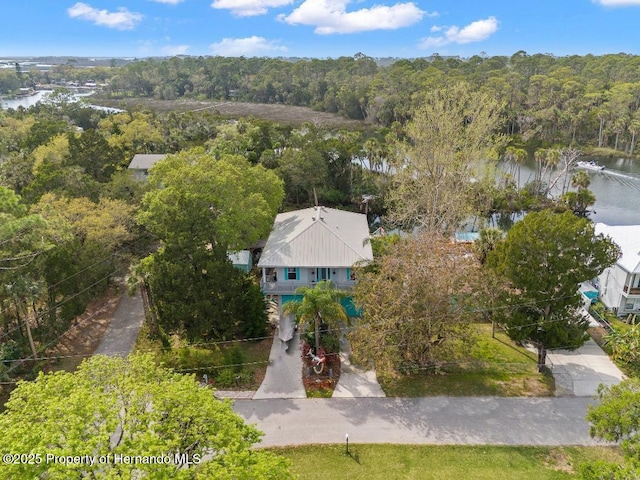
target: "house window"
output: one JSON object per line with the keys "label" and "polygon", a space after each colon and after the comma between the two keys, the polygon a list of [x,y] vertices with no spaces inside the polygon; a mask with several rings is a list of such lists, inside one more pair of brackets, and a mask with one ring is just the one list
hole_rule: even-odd
{"label": "house window", "polygon": [[354,281],[356,280],[354,272],[350,269],[352,268],[347,268],[346,271],[346,280],[349,281]]}
{"label": "house window", "polygon": [[298,269],[294,267],[292,268],[290,267],[286,269],[287,279],[288,280],[298,280]]}
{"label": "house window", "polygon": [[632,302],[630,303],[626,303],[625,308],[625,310],[633,310],[634,308],[634,303]]}

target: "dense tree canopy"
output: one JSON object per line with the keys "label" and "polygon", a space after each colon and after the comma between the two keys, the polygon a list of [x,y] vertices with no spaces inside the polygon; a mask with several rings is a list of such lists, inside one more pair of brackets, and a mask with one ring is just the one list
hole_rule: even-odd
{"label": "dense tree canopy", "polygon": [[[639,103],[640,80],[638,76],[639,55],[617,54],[555,57],[549,54],[529,54],[520,50],[511,56],[444,58],[439,55],[411,60],[394,58],[374,59],[362,54],[334,59],[311,59],[192,57],[135,61],[121,68],[101,69],[98,73],[109,76],[106,94],[114,97],[143,96],[172,100],[181,97],[230,101],[241,101],[306,106],[387,127],[396,122],[404,124],[422,102],[421,92],[440,88],[454,80],[465,80],[475,89],[496,99],[504,105],[502,130],[534,146],[558,143],[607,147],[634,153],[640,128]],[[87,70],[60,66],[49,77],[72,76],[86,78]],[[28,72],[36,80],[42,73]]]}
{"label": "dense tree canopy", "polygon": [[227,256],[228,251],[244,249],[267,235],[283,197],[282,182],[274,173],[259,165],[253,166],[241,156],[226,155],[218,159],[200,149],[195,149],[163,159],[153,167],[149,179],[151,190],[144,195],[140,221],[163,242],[161,248],[145,260],[142,265],[151,293],[152,304],[159,317],[159,325],[167,332],[182,332],[193,340],[241,338],[264,335],[267,322],[264,300],[258,287],[232,266]]}
{"label": "dense tree canopy", "polygon": [[574,349],[582,345],[587,338],[586,331],[589,322],[577,311],[582,302],[577,288],[580,283],[596,277],[607,267],[615,263],[619,254],[619,248],[611,239],[594,233],[594,224],[586,219],[577,217],[571,212],[557,214],[549,210],[531,213],[511,228],[503,242],[498,243],[493,251],[487,253],[487,266],[509,282],[510,287],[505,293],[503,307],[492,313],[505,325],[510,338],[519,341],[529,341],[538,347],[539,355],[539,366],[544,367],[547,349],[554,348]]}
{"label": "dense tree canopy", "polygon": [[[0,418],[0,449],[4,452],[33,454],[32,461],[3,462],[0,471],[3,478],[40,478],[63,479],[87,477],[95,478],[250,479],[281,479],[290,478],[286,461],[268,452],[250,449],[261,439],[261,434],[252,426],[247,425],[233,412],[229,403],[216,399],[210,389],[199,386],[193,377],[174,373],[158,366],[150,356],[133,356],[126,359],[97,356],[85,361],[75,373],[60,372],[40,375],[34,382],[22,382],[13,393]],[[140,457],[137,463],[115,460],[124,457]],[[83,457],[83,462],[63,461],[69,456]],[[162,459],[154,462],[143,462],[142,457]]]}
{"label": "dense tree canopy", "polygon": [[452,244],[439,235],[424,234],[417,237],[398,241],[394,244],[388,245],[385,253],[377,262],[376,268],[363,270],[357,274],[359,281],[354,291],[356,305],[362,309],[363,315],[350,337],[353,352],[357,357],[366,361],[373,360],[379,373],[385,375],[411,372],[422,369],[436,369],[440,363],[452,360],[462,353],[473,337],[470,323],[474,318],[471,307],[477,304],[479,265],[467,246]]}
{"label": "dense tree canopy", "polygon": [[260,166],[251,166],[243,157],[227,155],[218,160],[200,148],[170,156],[154,165],[149,177],[149,183],[152,188],[144,197],[140,221],[151,231],[168,244],[201,248],[211,245],[242,249],[268,234],[283,197],[282,181],[272,172]]}
{"label": "dense tree canopy", "polygon": [[21,200],[20,196],[8,188],[0,187],[0,271],[17,269],[30,263],[40,254],[51,246],[51,239],[45,235],[47,225],[44,219],[39,214],[30,214],[27,207]]}

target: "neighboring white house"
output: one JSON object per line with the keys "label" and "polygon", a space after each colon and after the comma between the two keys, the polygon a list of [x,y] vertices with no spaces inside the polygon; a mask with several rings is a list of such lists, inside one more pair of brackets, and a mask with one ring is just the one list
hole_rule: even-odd
{"label": "neighboring white house", "polygon": [[282,304],[294,298],[294,291],[301,286],[312,286],[322,280],[331,280],[339,289],[350,290],[355,284],[355,279],[352,273],[352,267],[357,264],[371,262],[373,258],[366,215],[323,207],[313,207],[305,209],[278,214],[257,266],[262,269],[262,289],[264,294]]}
{"label": "neighboring white house", "polygon": [[164,154],[136,154],[133,158],[128,167],[134,174],[137,180],[146,180],[148,175],[148,171],[154,164],[163,159],[168,155]]}
{"label": "neighboring white house", "polygon": [[598,278],[600,298],[606,307],[616,311],[618,316],[624,316],[631,313],[640,313],[640,225],[622,226],[610,226],[599,222],[595,227],[596,234],[603,234],[608,236],[620,246],[622,254],[614,266],[606,269]]}

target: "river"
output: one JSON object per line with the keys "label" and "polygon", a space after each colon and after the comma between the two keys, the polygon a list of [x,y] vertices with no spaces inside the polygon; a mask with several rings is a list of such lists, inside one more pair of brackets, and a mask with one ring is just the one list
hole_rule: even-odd
{"label": "river", "polygon": [[[39,90],[33,95],[14,98],[0,98],[0,107],[3,109],[16,109],[20,107],[28,108],[35,105],[40,101],[46,100],[46,98],[53,90]],[[73,97],[78,100],[85,99],[94,93],[93,91],[82,90],[73,92]],[[113,113],[121,112],[124,110],[88,104],[87,106],[98,110],[102,110]]]}
{"label": "river", "polygon": [[[590,176],[591,182],[589,189],[595,194],[596,202],[589,216],[594,222],[600,222],[612,225],[631,225],[640,224],[640,160],[635,160],[620,158],[586,157],[579,158],[583,160],[592,160],[606,167],[603,171],[584,170]],[[524,184],[534,179],[535,163],[532,159],[521,164],[520,183]]]}

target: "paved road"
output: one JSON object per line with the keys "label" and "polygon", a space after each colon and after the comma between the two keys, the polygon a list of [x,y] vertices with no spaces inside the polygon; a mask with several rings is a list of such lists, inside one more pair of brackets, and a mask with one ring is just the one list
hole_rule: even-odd
{"label": "paved road", "polygon": [[434,397],[409,399],[387,398],[359,398],[236,400],[233,409],[249,423],[254,424],[265,433],[262,446],[279,446],[321,443],[342,443],[347,433],[353,443],[536,445],[594,445],[599,443],[590,438],[588,425],[585,419],[587,407],[594,400],[584,397],[563,398]]}
{"label": "paved road", "polygon": [[120,287],[123,291],[120,302],[112,318],[108,328],[100,344],[94,354],[101,354],[111,356],[125,356],[130,353],[137,338],[144,319],[144,309],[142,299],[138,290],[133,298],[127,294],[123,286]]}

